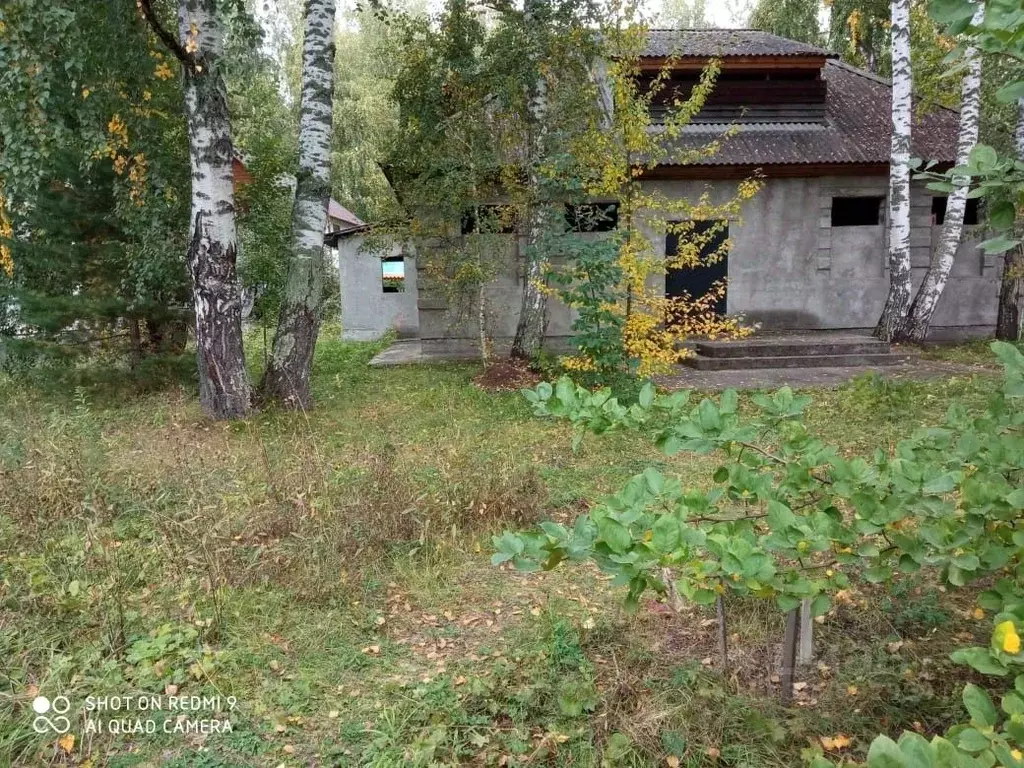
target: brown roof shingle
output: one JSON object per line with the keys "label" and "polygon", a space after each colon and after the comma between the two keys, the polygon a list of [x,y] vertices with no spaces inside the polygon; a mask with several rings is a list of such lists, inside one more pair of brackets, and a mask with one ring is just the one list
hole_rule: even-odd
{"label": "brown roof shingle", "polygon": [[641,54],[642,58],[686,57],[789,56],[836,56],[821,48],[778,36],[764,31],[749,29],[651,29],[647,31],[645,45]]}
{"label": "brown roof shingle", "polygon": [[[889,81],[835,60],[829,60],[821,72],[828,85],[826,120],[822,123],[737,123],[738,133],[722,139],[721,151],[697,164],[711,166],[747,166],[801,164],[873,164],[889,162],[891,135],[891,86]],[[954,161],[959,118],[955,110],[936,107],[914,120],[912,135],[912,155],[923,159],[948,163]],[[700,149],[730,127],[724,124],[699,124],[686,127],[675,145],[682,149]]]}

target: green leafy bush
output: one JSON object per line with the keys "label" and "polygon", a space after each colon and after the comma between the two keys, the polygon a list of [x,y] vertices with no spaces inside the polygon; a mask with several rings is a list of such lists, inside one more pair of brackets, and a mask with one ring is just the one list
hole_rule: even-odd
{"label": "green leafy bush", "polygon": [[[1024,357],[1014,346],[997,342],[991,346],[1005,368],[1004,385],[979,418],[953,403],[942,425],[920,429],[889,451],[878,449],[869,456],[850,456],[807,429],[802,418],[811,399],[788,390],[750,396],[751,413],[741,412],[737,392],[727,390],[716,401],[706,397],[694,406],[689,392],[660,394],[648,383],[632,406],[624,406],[607,390],[590,392],[566,378],[525,393],[538,415],[566,419],[574,425],[574,449],[586,434],[628,429],[648,434],[666,455],[685,451],[722,456],[709,489],[685,487],[651,466],[576,520],[572,527],[545,521],[537,532],[507,533],[495,538],[494,564],[509,562],[523,570],[554,568],[564,560],[591,561],[627,589],[626,604],[634,608],[646,590],[707,605],[727,593],[774,600],[781,610],[792,611],[807,600],[814,615],[829,610],[830,595],[848,586],[852,575],[873,583],[890,582],[896,574],[931,569],[943,582],[956,587],[997,572],[1006,577],[983,596],[987,607],[1023,617],[1021,555],[1024,550],[1024,410]],[[959,659],[989,674],[1009,660],[967,649]]]}

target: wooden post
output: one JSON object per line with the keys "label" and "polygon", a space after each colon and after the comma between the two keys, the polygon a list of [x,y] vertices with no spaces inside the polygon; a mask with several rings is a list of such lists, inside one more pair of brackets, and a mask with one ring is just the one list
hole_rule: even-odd
{"label": "wooden post", "polygon": [[795,608],[787,613],[786,627],[782,647],[781,682],[780,700],[783,706],[788,706],[792,703],[794,675],[799,617],[799,609]]}
{"label": "wooden post", "polygon": [[716,600],[716,611],[718,623],[718,645],[723,671],[728,669],[729,664],[728,657],[727,622],[724,603],[724,597],[720,594]]}
{"label": "wooden post", "polygon": [[810,664],[813,660],[813,619],[811,609],[812,601],[809,599],[804,599],[801,603],[800,612],[799,643],[797,661],[798,665],[802,666]]}

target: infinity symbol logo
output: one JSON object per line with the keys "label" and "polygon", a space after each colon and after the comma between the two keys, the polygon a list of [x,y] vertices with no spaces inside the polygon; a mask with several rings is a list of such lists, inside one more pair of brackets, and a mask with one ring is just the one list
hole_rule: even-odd
{"label": "infinity symbol logo", "polygon": [[[71,704],[68,698],[64,696],[57,696],[52,702],[44,696],[38,696],[33,701],[32,706],[37,715],[33,722],[33,729],[38,733],[45,733],[49,730],[59,734],[67,733],[71,726],[69,718],[63,716],[71,709]],[[45,715],[52,710],[58,716],[51,718]]]}

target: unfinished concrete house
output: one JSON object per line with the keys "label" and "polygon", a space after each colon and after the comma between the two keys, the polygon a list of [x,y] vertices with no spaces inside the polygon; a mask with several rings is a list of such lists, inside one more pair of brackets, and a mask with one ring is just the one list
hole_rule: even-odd
{"label": "unfinished concrete house", "polygon": [[[699,295],[718,279],[727,278],[727,292],[716,309],[771,330],[871,329],[877,322],[887,294],[887,203],[891,89],[889,81],[843,63],[837,56],[817,47],[752,30],[650,30],[642,57],[642,68],[653,76],[669,62],[672,68],[668,91],[688,92],[711,57],[722,60],[722,70],[711,97],[678,141],[697,149],[732,128],[717,154],[688,165],[664,164],[645,172],[642,181],[668,195],[696,198],[707,189],[718,204],[733,196],[736,182],[758,171],[765,179],[764,189],[746,204],[738,220],[725,222],[732,245],[727,257],[712,265],[659,274],[666,295]],[[933,321],[933,336],[980,334],[994,325],[1000,261],[979,250],[978,211],[972,200],[967,213],[964,239]],[[421,275],[417,302],[419,335],[425,352],[464,352],[478,344],[479,332],[472,318],[459,317]],[[515,257],[514,234],[510,234],[508,265],[488,289],[489,329],[498,350],[506,348],[515,332],[523,279],[522,266]],[[925,182],[914,182],[912,192],[912,261],[916,280],[920,280],[937,244],[945,209],[945,198],[926,189]],[[914,119],[912,156],[950,166],[955,156],[958,112],[936,107]],[[571,335],[572,312],[552,298],[547,337],[556,348]],[[666,253],[674,253],[674,235],[660,236]]]}

